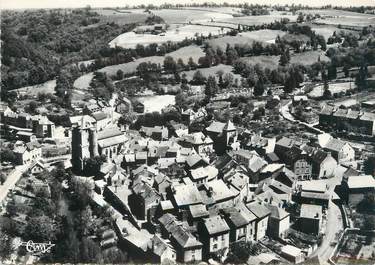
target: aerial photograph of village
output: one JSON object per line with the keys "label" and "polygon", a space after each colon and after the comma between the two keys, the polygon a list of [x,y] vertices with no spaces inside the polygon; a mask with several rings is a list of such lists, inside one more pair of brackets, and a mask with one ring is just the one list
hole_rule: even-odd
{"label": "aerial photograph of village", "polygon": [[73,1],[39,1],[3,0],[1,10],[0,195],[0,264],[191,264],[208,265],[231,264],[319,264],[323,265],[375,264],[375,0],[302,1],[204,1],[200,0],[150,1],[81,0]]}

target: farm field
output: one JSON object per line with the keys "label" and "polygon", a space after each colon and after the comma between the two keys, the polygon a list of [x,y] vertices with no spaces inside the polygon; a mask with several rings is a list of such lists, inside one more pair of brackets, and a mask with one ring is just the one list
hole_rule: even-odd
{"label": "farm field", "polygon": [[323,53],[325,52],[317,51],[305,51],[307,52],[300,53],[296,53],[292,55],[291,56],[291,63],[300,64],[307,66],[307,65],[311,65],[316,62],[317,62],[320,56],[320,61],[330,62],[329,61],[331,60]]}
{"label": "farm field", "polygon": [[93,73],[92,72],[84,75],[83,75],[76,79],[73,85],[74,88],[78,90],[87,90],[89,87],[89,85],[93,77]]}
{"label": "farm field", "polygon": [[211,75],[216,77],[216,73],[220,70],[224,72],[224,74],[227,73],[232,73],[235,79],[236,78],[241,79],[241,76],[232,72],[233,70],[232,66],[221,64],[219,64],[219,65],[208,68],[200,68],[195,70],[185,71],[180,74],[185,73],[186,75],[187,80],[191,80],[193,77],[194,73],[198,70],[206,77],[210,76]]}
{"label": "farm field", "polygon": [[224,50],[229,43],[232,47],[236,45],[252,45],[253,41],[257,41],[265,43],[274,43],[275,40],[278,34],[281,37],[285,35],[287,33],[282,31],[276,30],[257,30],[259,31],[245,32],[240,33],[236,36],[226,36],[213,39],[207,41],[211,46],[215,47],[219,47]]}
{"label": "farm field", "polygon": [[262,30],[247,32],[239,33],[239,35],[253,40],[263,42],[270,43],[274,43],[274,42],[278,35],[281,37],[283,37],[286,33],[286,32],[279,30],[272,30],[264,29],[266,30]]}
{"label": "farm field", "polygon": [[251,45],[254,41],[254,40],[238,35],[236,36],[226,36],[208,40],[207,43],[211,46],[215,48],[221,47],[220,48],[224,51],[227,45],[228,44],[233,47],[236,45],[240,45],[240,46],[248,44],[249,45]]}
{"label": "farm field", "polygon": [[232,14],[222,13],[219,11],[215,11],[200,9],[193,10],[191,9],[163,9],[161,10],[153,10],[152,13],[163,18],[166,23],[172,24],[176,23],[180,24],[187,23],[197,23],[208,22],[214,20],[220,20],[233,18]]}
{"label": "farm field", "polygon": [[316,22],[319,23],[334,25],[340,25],[352,27],[364,27],[368,26],[373,25],[375,24],[375,17],[365,19],[358,17],[340,17],[338,18],[329,18],[317,20]]}
{"label": "farm field", "polygon": [[285,42],[290,43],[294,41],[302,41],[306,43],[306,42],[310,41],[310,39],[307,35],[301,34],[292,34],[286,33],[288,34],[284,34],[284,37],[283,35],[282,40],[287,41]]}
{"label": "farm field", "polygon": [[293,15],[289,13],[285,14],[281,12],[276,12],[276,11],[269,14],[271,15],[251,16],[236,17],[225,19],[217,20],[217,21],[237,24],[248,25],[248,26],[255,25],[269,24],[269,23],[286,18],[290,19],[290,21],[296,21],[297,17],[297,15]]}
{"label": "farm field", "polygon": [[333,35],[333,34],[336,30],[336,33],[342,32],[349,33],[356,35],[358,35],[358,32],[353,30],[343,29],[339,29],[337,26],[333,25],[319,25],[311,23],[312,24],[308,24],[311,28],[314,31],[318,34],[324,36],[324,37],[326,40]]}
{"label": "farm field", "polygon": [[[135,72],[138,65],[143,62],[147,62],[158,63],[163,64],[164,58],[167,56],[171,56],[176,60],[181,58],[186,64],[191,56],[196,63],[200,57],[205,56],[201,48],[197,46],[191,45],[193,46],[184,47],[176,51],[169,53],[164,56],[154,56],[142,58],[136,60],[132,62],[110,66],[105,67],[97,71],[108,73],[106,74],[110,76],[115,75],[117,71],[121,69],[125,74],[127,74]],[[93,77],[93,73],[89,73],[82,76],[75,80],[74,87],[80,90],[87,90],[91,81]]]}
{"label": "farm field", "polygon": [[365,14],[347,11],[329,9],[323,10],[316,10],[302,10],[303,13],[310,14],[319,14],[323,17],[315,21],[317,23],[332,25],[337,25],[341,24],[342,26],[357,27],[362,27],[371,25],[375,25],[375,16],[369,14]]}
{"label": "farm field", "polygon": [[15,90],[13,90],[18,92],[18,93],[32,96],[36,96],[40,93],[47,94],[49,93],[54,94],[55,92],[54,90],[56,86],[56,80],[52,80],[45,82],[45,83],[32,86],[23,87]]}
{"label": "farm field", "polygon": [[197,34],[205,36],[212,35],[216,35],[225,33],[229,30],[225,28],[207,26],[195,25],[185,25],[181,26],[173,26],[162,35],[144,34],[137,34],[133,32],[128,32],[120,35],[113,40],[109,43],[110,47],[114,47],[119,46],[125,48],[135,48],[137,44],[150,45],[148,44],[155,43],[159,44],[169,42],[178,42],[182,41],[187,38],[193,38]]}
{"label": "farm field", "polygon": [[190,10],[194,11],[198,10],[208,12],[215,12],[232,15],[242,15],[241,10],[241,8],[233,7],[209,7],[211,8],[205,7],[190,7],[186,8],[182,8],[185,10]]}
{"label": "farm field", "polygon": [[184,47],[176,51],[169,53],[164,56],[154,56],[142,58],[136,60],[128,63],[110,66],[105,67],[99,70],[101,72],[105,72],[109,75],[114,75],[120,69],[126,74],[135,72],[138,65],[143,62],[147,62],[158,63],[163,64],[164,58],[167,56],[171,56],[176,60],[180,58],[186,63],[191,56],[196,63],[200,57],[205,56],[201,48],[197,46],[187,46],[189,47]]}
{"label": "farm field", "polygon": [[[306,66],[310,65],[318,61],[319,55],[321,61],[329,61],[329,58],[323,54],[318,51],[306,51],[308,52],[298,53],[292,54],[291,57],[290,63],[293,64],[300,64]],[[260,55],[262,56],[257,56],[245,57],[241,59],[253,65],[259,64],[260,65],[264,68],[268,68],[272,70],[278,68],[279,66],[279,60],[280,56],[270,56]]]}
{"label": "farm field", "polygon": [[279,56],[266,56],[263,55],[259,56],[254,56],[241,58],[241,60],[242,60],[252,65],[260,64],[263,68],[268,68],[272,70],[278,68],[279,64]]}
{"label": "farm field", "polygon": [[117,24],[122,25],[133,23],[137,23],[144,22],[148,16],[148,14],[147,13],[135,12],[119,12],[115,10],[105,9],[95,9],[95,13],[96,12],[101,15],[104,21],[109,23],[113,22]]}

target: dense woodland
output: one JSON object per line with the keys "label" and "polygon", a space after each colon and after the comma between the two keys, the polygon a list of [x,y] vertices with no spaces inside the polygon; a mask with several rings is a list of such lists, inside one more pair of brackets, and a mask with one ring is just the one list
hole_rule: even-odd
{"label": "dense woodland", "polygon": [[1,48],[2,60],[1,72],[2,78],[2,90],[6,91],[25,86],[37,84],[50,80],[58,75],[63,66],[82,61],[96,58],[107,49],[108,42],[120,34],[130,30],[136,26],[131,24],[122,26],[112,23],[101,23],[99,15],[87,9],[85,10],[45,10],[16,12],[12,11],[7,11],[2,13],[1,32],[2,30],[1,38],[2,44]]}

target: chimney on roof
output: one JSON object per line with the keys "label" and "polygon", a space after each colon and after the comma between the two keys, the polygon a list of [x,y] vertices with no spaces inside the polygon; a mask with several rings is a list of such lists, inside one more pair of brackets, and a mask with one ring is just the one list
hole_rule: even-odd
{"label": "chimney on roof", "polygon": [[209,187],[208,192],[208,196],[211,197],[213,193],[213,188],[211,187]]}

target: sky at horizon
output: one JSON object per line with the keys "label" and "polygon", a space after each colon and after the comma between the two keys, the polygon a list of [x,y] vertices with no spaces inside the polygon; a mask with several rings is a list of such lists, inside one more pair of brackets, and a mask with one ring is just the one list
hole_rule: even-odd
{"label": "sky at horizon", "polygon": [[281,5],[290,4],[299,4],[313,6],[321,6],[330,4],[334,6],[359,6],[363,5],[368,6],[375,6],[375,0],[291,0],[219,0],[171,0],[100,0],[0,0],[0,9],[17,9],[40,8],[75,8],[84,7],[88,5],[92,7],[123,7],[127,5],[152,4],[159,5],[165,3],[179,3],[183,4],[188,3],[193,3],[216,2],[221,3],[226,2],[231,4],[236,3],[264,4],[271,5],[279,4]]}

